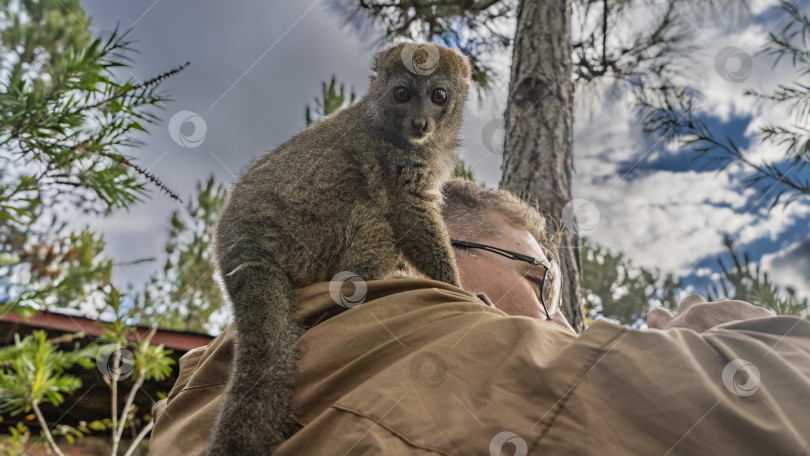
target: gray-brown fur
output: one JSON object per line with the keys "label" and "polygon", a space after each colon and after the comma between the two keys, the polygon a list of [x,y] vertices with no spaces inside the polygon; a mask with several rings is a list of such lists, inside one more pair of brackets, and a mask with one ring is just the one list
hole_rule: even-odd
{"label": "gray-brown fur", "polygon": [[[413,51],[415,44],[390,46],[375,56],[369,91],[359,102],[318,122],[252,164],[235,185],[217,226],[215,254],[234,311],[237,339],[233,371],[211,442],[210,455],[265,455],[282,442],[291,425],[291,397],[295,365],[299,355],[297,340],[301,331],[294,318],[293,289],[329,279],[341,271],[352,271],[367,281],[391,276],[401,258],[429,277],[455,285],[459,282],[448,238],[438,211],[439,189],[452,173],[470,71],[468,60],[458,52],[437,46],[432,48],[440,60],[430,75],[418,75],[407,68],[400,56],[404,48]],[[420,125],[428,132],[419,144],[409,139],[411,132]],[[431,100],[434,89],[445,89],[448,101],[440,105]],[[393,94],[400,85],[410,90],[408,102],[397,101]],[[422,48],[413,55],[418,65],[431,55]]]}

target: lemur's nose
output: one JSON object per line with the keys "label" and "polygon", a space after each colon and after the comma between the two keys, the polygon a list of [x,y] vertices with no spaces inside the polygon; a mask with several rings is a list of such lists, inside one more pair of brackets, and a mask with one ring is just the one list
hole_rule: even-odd
{"label": "lemur's nose", "polygon": [[411,124],[412,122],[412,127],[416,130],[421,131],[425,131],[427,128],[427,119],[423,118],[419,118],[417,119],[412,119]]}

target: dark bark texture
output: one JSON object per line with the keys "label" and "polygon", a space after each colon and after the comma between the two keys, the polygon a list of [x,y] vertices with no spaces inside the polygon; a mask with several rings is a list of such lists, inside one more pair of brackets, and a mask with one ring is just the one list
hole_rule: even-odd
{"label": "dark bark texture", "polygon": [[[501,186],[536,202],[539,208],[549,219],[549,230],[562,226],[562,210],[571,199],[573,110],[572,47],[570,35],[571,0],[521,0],[518,7],[512,70],[505,119],[505,147]],[[562,310],[576,331],[584,329],[584,319],[581,307],[581,288],[579,239],[576,234],[563,230],[559,245],[560,267],[564,278]]]}

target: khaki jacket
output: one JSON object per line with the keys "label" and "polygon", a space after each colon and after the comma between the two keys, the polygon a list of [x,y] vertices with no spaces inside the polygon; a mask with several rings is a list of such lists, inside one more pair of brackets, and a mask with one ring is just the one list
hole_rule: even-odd
{"label": "khaki jacket", "polygon": [[[810,454],[810,323],[793,317],[773,317],[726,324],[701,334],[683,329],[637,331],[599,320],[577,337],[554,324],[526,317],[511,317],[455,287],[426,279],[396,279],[368,282],[366,302],[348,311],[335,305],[324,282],[298,290],[301,320],[311,327],[303,337],[294,405],[301,428],[273,454],[278,455],[471,455],[534,454],[591,455]],[[234,338],[231,326],[207,346],[189,352],[181,359],[179,377],[168,398],[154,405],[155,424],[150,443],[150,455],[203,455],[229,374]]]}

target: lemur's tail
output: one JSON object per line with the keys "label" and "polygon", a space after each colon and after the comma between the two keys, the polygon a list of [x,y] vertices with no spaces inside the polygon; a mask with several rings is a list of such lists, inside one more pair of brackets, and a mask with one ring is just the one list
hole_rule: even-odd
{"label": "lemur's tail", "polygon": [[279,268],[244,265],[223,277],[228,294],[233,304],[236,332],[236,343],[232,373],[212,438],[209,456],[255,455],[266,454],[283,442],[285,433],[290,424],[292,410],[291,406],[295,367],[299,355],[298,338],[300,330],[295,320],[292,289],[289,279]]}

